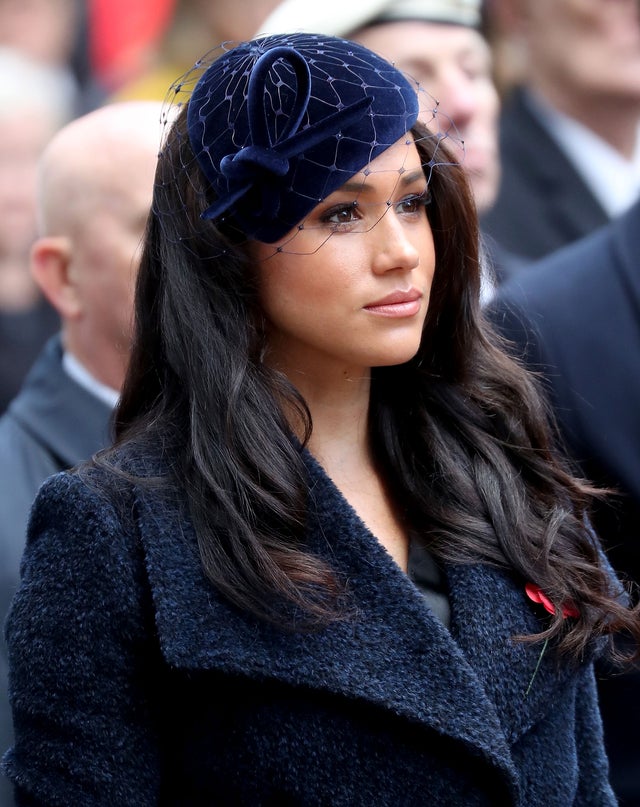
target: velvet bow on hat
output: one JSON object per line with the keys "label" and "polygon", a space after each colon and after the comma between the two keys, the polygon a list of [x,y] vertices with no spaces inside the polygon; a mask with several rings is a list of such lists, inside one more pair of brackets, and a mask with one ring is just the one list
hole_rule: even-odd
{"label": "velvet bow on hat", "polygon": [[189,139],[200,167],[211,186],[210,206],[201,214],[205,218],[228,221],[250,238],[273,243],[299,224],[316,205],[403,136],[415,122],[419,113],[416,88],[393,66],[364,47],[342,39],[312,34],[291,34],[266,37],[237,45],[214,61],[202,75],[191,94],[187,116]]}

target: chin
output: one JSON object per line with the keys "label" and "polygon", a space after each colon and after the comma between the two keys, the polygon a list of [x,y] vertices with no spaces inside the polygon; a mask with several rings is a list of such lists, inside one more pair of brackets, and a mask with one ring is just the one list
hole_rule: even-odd
{"label": "chin", "polygon": [[419,345],[412,349],[408,349],[404,351],[398,350],[388,355],[384,358],[380,357],[378,361],[374,361],[371,366],[374,367],[387,367],[403,365],[412,360],[417,354],[419,347]]}

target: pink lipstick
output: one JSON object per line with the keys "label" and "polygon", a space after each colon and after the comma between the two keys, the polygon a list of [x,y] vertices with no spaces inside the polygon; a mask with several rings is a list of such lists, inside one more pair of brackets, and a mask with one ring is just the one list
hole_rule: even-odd
{"label": "pink lipstick", "polygon": [[375,314],[390,317],[408,317],[413,316],[418,313],[421,307],[422,293],[413,288],[406,291],[396,291],[374,302],[363,306],[365,310]]}

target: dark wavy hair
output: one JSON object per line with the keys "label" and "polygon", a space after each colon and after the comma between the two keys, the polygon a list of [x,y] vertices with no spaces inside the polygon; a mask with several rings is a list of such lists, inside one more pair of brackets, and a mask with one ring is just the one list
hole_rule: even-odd
{"label": "dark wavy hair", "polygon": [[[305,550],[304,535],[308,492],[299,439],[294,437],[284,411],[297,413],[307,441],[313,427],[307,406],[287,379],[261,361],[263,342],[255,270],[236,234],[199,217],[212,198],[188,144],[184,110],[175,122],[159,160],[154,197],[137,284],[135,340],[129,369],[116,416],[117,444],[166,446],[171,460],[171,480],[186,497],[206,575],[229,600],[260,617],[283,621],[281,602],[300,610],[315,622],[341,618],[345,588],[332,569]],[[594,490],[574,477],[556,447],[548,412],[535,380],[507,355],[483,317],[479,303],[480,275],[477,217],[467,181],[459,165],[435,165],[428,176],[433,202],[427,207],[438,259],[419,353],[404,365],[372,369],[369,432],[376,462],[397,503],[437,558],[451,563],[482,562],[510,569],[524,581],[535,581],[558,607],[547,631],[520,640],[557,637],[560,652],[577,658],[592,639],[624,630],[637,639],[640,633],[637,617],[611,577],[586,520]],[[416,124],[413,135],[425,166],[443,145]],[[561,604],[576,603],[580,618],[562,621]]]}

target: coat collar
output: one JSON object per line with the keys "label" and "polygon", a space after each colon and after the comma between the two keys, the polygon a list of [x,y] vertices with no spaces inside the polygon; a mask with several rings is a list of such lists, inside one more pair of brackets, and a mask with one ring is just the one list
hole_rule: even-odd
{"label": "coat collar", "polygon": [[62,364],[62,343],[59,334],[49,339],[29,373],[18,396],[12,403],[9,410],[13,418],[57,459],[60,467],[71,467],[91,456],[98,448],[110,442],[110,428],[111,410],[107,405],[74,381],[64,370]]}
{"label": "coat collar", "polygon": [[308,543],[347,578],[358,616],[315,632],[293,634],[248,616],[221,598],[202,574],[192,525],[153,490],[138,496],[138,517],[162,651],[169,665],[185,669],[215,670],[262,679],[269,679],[365,701],[464,743],[499,767],[515,792],[516,781],[508,746],[551,708],[569,674],[558,674],[549,657],[544,658],[529,697],[524,696],[541,650],[512,642],[512,635],[540,630],[535,606],[526,598],[523,586],[499,570],[475,565],[447,568],[453,616],[450,632],[433,616],[419,592],[368,530],[316,462],[307,455],[312,494]]}
{"label": "coat collar", "polygon": [[638,322],[640,322],[640,265],[637,260],[640,252],[640,198],[627,212],[612,223],[612,236],[613,246],[616,256],[615,268],[620,278],[621,283],[630,303],[636,312]]}
{"label": "coat collar", "polygon": [[[571,235],[571,239],[577,238],[605,224],[609,219],[601,205],[593,195],[573,164],[565,154],[542,119],[538,104],[524,87],[514,90],[505,109],[511,139],[517,143],[518,157],[532,187],[544,188],[546,204],[561,230]],[[522,137],[522,131],[529,131],[530,137]]]}

